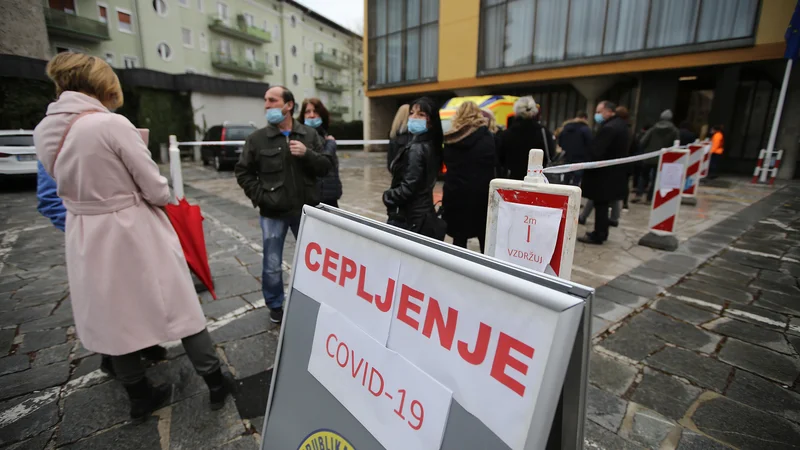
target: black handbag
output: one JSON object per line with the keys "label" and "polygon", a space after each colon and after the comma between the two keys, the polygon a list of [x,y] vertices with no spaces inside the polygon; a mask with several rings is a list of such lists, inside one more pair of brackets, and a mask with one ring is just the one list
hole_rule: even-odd
{"label": "black handbag", "polygon": [[436,203],[441,206],[437,209],[435,204],[434,206],[434,210],[427,214],[424,219],[420,230],[420,234],[442,241],[444,240],[447,229],[447,223],[442,218],[443,208],[440,201]]}

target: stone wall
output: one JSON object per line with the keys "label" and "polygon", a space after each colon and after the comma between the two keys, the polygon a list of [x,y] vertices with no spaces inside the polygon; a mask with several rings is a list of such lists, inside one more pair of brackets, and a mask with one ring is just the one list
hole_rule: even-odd
{"label": "stone wall", "polygon": [[50,55],[48,36],[44,18],[42,2],[37,0],[1,0],[0,5],[0,54],[8,54],[24,56],[42,59],[48,59]]}

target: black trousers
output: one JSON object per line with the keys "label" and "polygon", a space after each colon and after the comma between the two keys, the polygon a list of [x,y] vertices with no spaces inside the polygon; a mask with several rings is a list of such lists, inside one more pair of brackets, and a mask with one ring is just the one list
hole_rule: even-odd
{"label": "black trousers", "polygon": [[[467,244],[468,238],[464,237],[453,237],[453,245],[463,248],[467,248]],[[477,236],[481,253],[484,253],[485,235],[480,235],[482,236]]]}
{"label": "black trousers", "polygon": [[594,201],[595,213],[595,227],[594,229],[595,239],[604,241],[608,239],[609,227],[609,213],[610,201]]}
{"label": "black trousers", "polygon": [[[206,329],[194,335],[186,337],[182,339],[182,344],[197,373],[202,376],[207,375],[219,369],[221,364],[208,331]],[[116,356],[111,356],[112,364],[116,374],[117,379],[121,381],[124,385],[134,384],[142,380],[145,376],[145,368],[142,362],[140,352],[136,351],[128,354]]]}
{"label": "black trousers", "polygon": [[333,200],[331,201],[323,201],[320,203],[326,204],[326,205],[338,208],[338,200]]}

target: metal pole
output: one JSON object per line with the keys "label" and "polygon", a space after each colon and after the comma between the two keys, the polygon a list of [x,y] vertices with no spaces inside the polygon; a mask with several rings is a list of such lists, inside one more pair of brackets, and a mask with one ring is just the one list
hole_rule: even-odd
{"label": "metal pole", "polygon": [[177,139],[175,135],[169,135],[169,148],[170,170],[172,181],[173,190],[175,195],[175,199],[179,200],[184,198],[184,188],[183,184],[180,151],[177,143]]}
{"label": "metal pole", "polygon": [[780,123],[784,102],[793,63],[793,59],[788,59],[776,109],[765,156],[759,181],[763,183],[767,181],[767,175],[770,163],[774,151],[774,147],[777,135],[778,127]]}

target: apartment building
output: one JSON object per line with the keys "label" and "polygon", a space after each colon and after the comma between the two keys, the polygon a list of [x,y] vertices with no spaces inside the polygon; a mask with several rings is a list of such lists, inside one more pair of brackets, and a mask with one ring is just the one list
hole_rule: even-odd
{"label": "apartment building", "polygon": [[[367,107],[364,132],[368,139],[385,138],[397,106],[424,94],[443,102],[457,95],[532,95],[541,106],[541,121],[553,131],[578,110],[587,110],[592,118],[596,102],[606,98],[629,107],[635,127],[656,122],[662,109],[673,109],[676,123],[686,120],[699,133],[709,124],[723,124],[727,132],[723,169],[751,174],[760,150],[766,146],[786,64],[784,35],[797,1],[788,0],[365,0],[365,42],[367,81]],[[800,84],[795,70],[790,83],[776,148],[785,148],[783,177],[792,177],[796,165],[800,128],[793,119],[800,111]]]}
{"label": "apartment building", "polygon": [[[171,74],[191,73],[226,79],[253,81],[288,86],[297,98],[318,97],[328,106],[336,121],[360,120],[362,116],[363,84],[362,37],[292,0],[46,0],[44,11],[51,52],[77,51],[100,56],[116,68],[143,68]],[[214,118],[206,117],[206,122],[238,114],[251,118],[259,108],[249,103],[243,115],[240,107],[225,107],[225,98],[199,97],[191,102],[196,109],[203,109]]]}

